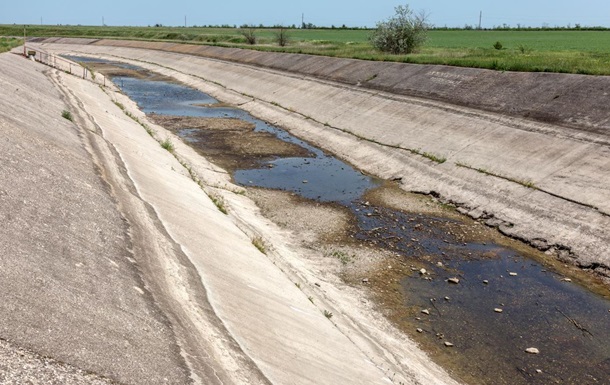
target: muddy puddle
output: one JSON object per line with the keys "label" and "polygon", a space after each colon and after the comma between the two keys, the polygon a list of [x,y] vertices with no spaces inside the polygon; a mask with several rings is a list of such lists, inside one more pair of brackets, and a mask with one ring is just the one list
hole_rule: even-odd
{"label": "muddy puddle", "polygon": [[[389,252],[396,257],[396,266],[347,279],[350,284],[368,286],[374,293],[386,315],[418,342],[451,373],[463,381],[473,384],[610,384],[610,301],[605,286],[596,286],[593,277],[555,262],[552,258],[515,241],[503,238],[494,230],[459,215],[449,208],[425,209],[440,203],[402,192],[396,193],[391,205],[383,197],[386,190],[399,191],[395,184],[363,174],[349,165],[285,131],[236,108],[220,104],[208,95],[176,83],[141,77],[114,76],[113,80],[151,119],[176,132],[202,154],[231,171],[235,183],[248,187],[282,190],[317,207],[321,204],[333,205],[350,214],[352,224],[343,237],[344,241]],[[585,282],[598,290],[586,290],[579,282]],[[525,352],[534,347],[537,354]]]}

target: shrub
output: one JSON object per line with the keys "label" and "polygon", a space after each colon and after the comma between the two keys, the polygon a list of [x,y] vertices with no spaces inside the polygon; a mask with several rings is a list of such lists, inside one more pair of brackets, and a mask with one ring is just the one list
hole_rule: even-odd
{"label": "shrub", "polygon": [[64,110],[62,112],[62,117],[70,121],[73,121],[73,116],[70,111]]}
{"label": "shrub", "polygon": [[413,52],[424,44],[427,39],[427,32],[430,26],[427,21],[427,15],[423,12],[416,14],[410,9],[408,5],[400,5],[395,8],[395,15],[387,20],[382,22],[378,22],[376,26],[376,30],[370,35],[369,39],[371,43],[376,49],[393,54],[408,54]]}
{"label": "shrub", "polygon": [[255,45],[257,40],[255,32],[255,29],[252,27],[245,27],[247,28],[243,28],[240,30],[240,34],[244,36],[246,40],[247,43],[251,45]]}
{"label": "shrub", "polygon": [[281,26],[275,34],[275,36],[274,40],[279,46],[283,47],[287,45],[289,40],[289,35],[288,37],[287,29]]}
{"label": "shrub", "polygon": [[497,50],[501,50],[503,47],[502,43],[499,41],[498,41],[492,46]]}

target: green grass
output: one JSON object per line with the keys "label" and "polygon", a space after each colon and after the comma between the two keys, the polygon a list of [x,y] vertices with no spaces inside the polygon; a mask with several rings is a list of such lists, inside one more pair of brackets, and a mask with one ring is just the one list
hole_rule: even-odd
{"label": "green grass", "polygon": [[172,152],[174,151],[175,147],[171,140],[168,138],[166,138],[166,139],[160,142],[160,146],[171,153]]}
{"label": "green grass", "polygon": [[[291,43],[286,47],[279,47],[272,42],[276,29],[266,28],[256,30],[258,45],[249,46],[237,28],[161,27],[105,27],[83,26],[28,26],[28,36],[55,36],[172,41],[235,47],[268,51],[303,53],[370,60],[391,61],[426,64],[438,64],[499,70],[573,73],[603,75],[610,75],[610,31],[560,30],[431,30],[427,44],[419,52],[408,55],[389,55],[375,51],[367,41],[371,30],[329,29],[288,29]],[[22,26],[0,25],[0,36],[19,36],[23,33]],[[498,41],[502,43],[503,49],[497,50],[492,47]],[[12,39],[14,45],[19,45],[19,39]]]}
{"label": "green grass", "polygon": [[62,112],[62,117],[70,121],[73,121],[73,116],[70,111],[64,110]]}
{"label": "green grass", "polygon": [[6,52],[11,50],[13,48],[23,44],[23,39],[0,37],[0,53]]}
{"label": "green grass", "polygon": [[266,246],[264,240],[260,237],[256,236],[258,237],[256,237],[252,239],[252,243],[261,253],[266,254]]}

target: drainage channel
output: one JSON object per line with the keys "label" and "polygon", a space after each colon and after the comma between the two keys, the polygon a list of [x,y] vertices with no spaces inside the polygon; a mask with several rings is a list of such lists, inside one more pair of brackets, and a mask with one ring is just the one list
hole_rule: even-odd
{"label": "drainage channel", "polygon": [[[242,186],[286,191],[313,205],[331,204],[348,211],[353,223],[344,239],[396,255],[400,262],[397,267],[371,273],[369,278],[350,282],[355,285],[367,284],[377,295],[382,308],[390,306],[389,318],[428,350],[438,362],[463,381],[474,384],[608,384],[610,379],[610,299],[604,286],[591,291],[576,283],[580,278],[593,285],[590,281],[529,247],[504,238],[478,223],[455,214],[421,213],[402,209],[400,202],[389,203],[378,197],[386,195],[391,183],[368,176],[320,149],[293,136],[285,130],[255,118],[246,112],[220,103],[202,92],[123,64],[97,61],[97,65],[120,68],[107,74],[151,119],[175,131],[202,154],[231,171],[234,181]],[[136,77],[119,69],[139,72]]]}

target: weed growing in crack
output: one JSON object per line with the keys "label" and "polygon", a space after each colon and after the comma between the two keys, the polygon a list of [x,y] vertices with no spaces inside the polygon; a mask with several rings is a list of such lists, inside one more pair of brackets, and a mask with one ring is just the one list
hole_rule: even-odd
{"label": "weed growing in crack", "polygon": [[64,110],[63,109],[61,116],[66,119],[73,122],[73,116],[70,111]]}
{"label": "weed growing in crack", "polygon": [[312,296],[308,296],[308,300],[313,304],[314,304],[314,298]]}
{"label": "weed growing in crack", "polygon": [[228,214],[224,199],[222,197],[214,195],[208,194],[209,197],[219,210],[221,212],[226,215]]}
{"label": "weed growing in crack", "polygon": [[327,319],[331,319],[333,317],[333,313],[327,310],[324,310],[323,315],[324,313],[324,315]]}
{"label": "weed growing in crack", "polygon": [[261,253],[266,254],[266,246],[264,240],[260,237],[258,236],[252,239],[252,243]]}
{"label": "weed growing in crack", "polygon": [[470,169],[476,171],[485,175],[491,176],[506,180],[520,185],[527,188],[539,190],[539,189],[532,180],[522,180],[500,175],[496,173],[490,171],[484,168],[476,168],[461,162],[456,162],[456,166]]}
{"label": "weed growing in crack", "polygon": [[169,138],[166,138],[166,139],[160,142],[161,147],[170,152],[172,154],[175,149],[174,145]]}
{"label": "weed growing in crack", "polygon": [[121,103],[117,101],[113,101],[115,105],[121,109],[121,110],[125,111],[125,106]]}

